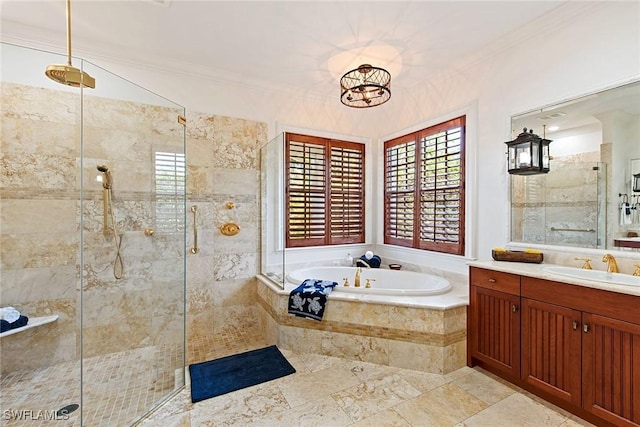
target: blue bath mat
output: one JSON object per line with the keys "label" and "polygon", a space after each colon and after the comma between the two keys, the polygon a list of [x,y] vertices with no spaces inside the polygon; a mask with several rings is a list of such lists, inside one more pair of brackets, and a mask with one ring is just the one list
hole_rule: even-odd
{"label": "blue bath mat", "polygon": [[268,347],[250,351],[205,362],[189,365],[189,369],[191,381],[191,399],[193,403],[282,377],[297,372],[282,354],[275,345]]}

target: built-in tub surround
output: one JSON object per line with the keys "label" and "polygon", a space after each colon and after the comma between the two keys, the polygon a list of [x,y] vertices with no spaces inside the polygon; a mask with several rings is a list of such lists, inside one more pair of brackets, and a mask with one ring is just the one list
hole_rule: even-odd
{"label": "built-in tub surround", "polygon": [[322,322],[289,315],[287,311],[289,293],[275,285],[267,277],[259,276],[257,295],[265,335],[271,343],[292,351],[321,354],[435,373],[447,373],[464,366],[466,358],[466,307],[468,300],[465,281],[454,282],[452,291],[441,295],[416,297],[393,297],[386,295],[361,296],[356,294],[330,294]]}

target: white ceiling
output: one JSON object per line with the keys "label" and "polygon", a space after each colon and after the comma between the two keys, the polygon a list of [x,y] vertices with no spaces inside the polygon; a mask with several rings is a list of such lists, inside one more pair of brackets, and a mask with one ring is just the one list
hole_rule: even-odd
{"label": "white ceiling", "polygon": [[[409,88],[441,70],[512,34],[524,25],[540,18],[566,2],[556,1],[273,1],[102,0],[71,0],[73,55],[81,57],[103,57],[208,76],[219,81],[268,87],[303,88],[307,91],[335,95],[340,75],[364,62],[389,69],[392,74],[392,88]],[[61,53],[66,53],[65,1],[2,0],[0,12],[2,20],[1,33],[3,41],[35,43]]]}

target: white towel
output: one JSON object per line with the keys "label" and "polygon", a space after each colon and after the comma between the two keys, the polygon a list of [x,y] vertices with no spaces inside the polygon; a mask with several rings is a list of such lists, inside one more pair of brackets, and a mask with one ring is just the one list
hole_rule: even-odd
{"label": "white towel", "polygon": [[5,308],[0,308],[0,319],[4,320],[10,323],[12,323],[19,319],[20,315],[20,312],[13,307],[3,307]]}
{"label": "white towel", "polygon": [[631,216],[631,211],[630,206],[628,202],[623,202],[620,206],[620,225],[629,225],[632,223]]}

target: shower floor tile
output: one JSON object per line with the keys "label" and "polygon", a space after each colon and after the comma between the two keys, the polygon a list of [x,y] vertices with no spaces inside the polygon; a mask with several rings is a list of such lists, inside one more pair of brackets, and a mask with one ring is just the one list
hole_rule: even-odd
{"label": "shower floor tile", "polygon": [[[162,345],[155,347],[148,347],[85,359],[82,364],[78,361],[59,364],[35,370],[12,373],[1,377],[2,394],[0,400],[3,426],[14,427],[31,426],[49,422],[57,426],[80,426],[80,408],[66,417],[60,416],[56,418],[56,411],[67,405],[78,404],[84,408],[83,421],[84,426],[126,426],[136,418],[134,414],[142,414],[176,387],[176,379],[182,384],[182,376],[176,377],[176,368],[182,365],[183,361],[181,345]],[[84,397],[80,400],[80,370],[84,371]]]}

